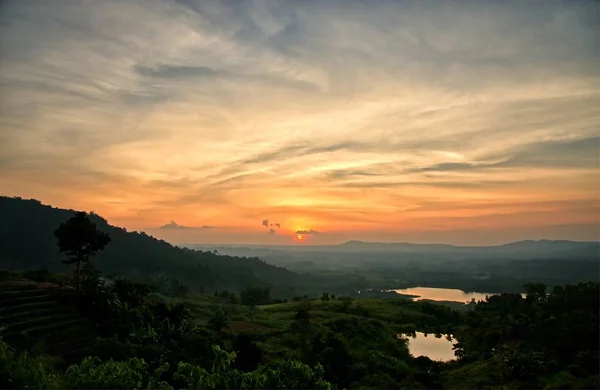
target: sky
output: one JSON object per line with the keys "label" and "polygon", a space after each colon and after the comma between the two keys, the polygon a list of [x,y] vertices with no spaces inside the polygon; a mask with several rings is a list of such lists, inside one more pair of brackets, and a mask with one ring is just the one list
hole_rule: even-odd
{"label": "sky", "polygon": [[265,1],[141,0],[111,1],[14,0],[0,4],[0,194],[37,199],[57,207],[96,211],[112,224],[148,233],[175,243],[335,244],[350,240],[393,242],[433,242],[483,246],[523,239],[598,240],[600,217],[600,156],[599,2],[593,1]]}

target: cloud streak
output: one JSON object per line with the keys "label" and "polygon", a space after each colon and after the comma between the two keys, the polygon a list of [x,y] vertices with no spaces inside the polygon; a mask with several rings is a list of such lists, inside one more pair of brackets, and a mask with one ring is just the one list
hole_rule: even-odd
{"label": "cloud streak", "polygon": [[313,229],[309,229],[311,230],[298,230],[297,229],[296,234],[307,235],[316,235],[321,234],[321,233]]}
{"label": "cloud streak", "polygon": [[[440,4],[383,0],[371,5],[358,0],[321,2],[227,2],[142,0],[89,2],[75,7],[68,0],[34,0],[0,5],[0,187],[9,195],[35,197],[58,206],[91,209],[130,228],[157,226],[173,218],[182,223],[163,230],[180,233],[204,221],[228,221],[239,237],[274,243],[281,235],[264,233],[312,225],[328,233],[314,240],[331,240],[330,232],[358,229],[366,235],[399,232],[401,226],[422,232],[421,220],[438,211],[433,205],[442,198],[457,205],[454,218],[470,217],[475,211],[466,206],[475,200],[492,215],[497,204],[505,203],[516,216],[495,216],[499,229],[521,224],[516,209],[526,213],[530,204],[556,202],[547,220],[570,226],[587,226],[599,221],[560,202],[597,197],[599,163],[597,54],[600,49],[595,1],[468,2],[454,0]],[[256,226],[267,215],[279,222]],[[548,223],[538,218],[539,232]]]}
{"label": "cloud streak", "polygon": [[207,225],[193,227],[185,226],[178,224],[174,221],[170,222],[154,229],[169,230],[184,230],[205,229],[211,229],[216,227]]}

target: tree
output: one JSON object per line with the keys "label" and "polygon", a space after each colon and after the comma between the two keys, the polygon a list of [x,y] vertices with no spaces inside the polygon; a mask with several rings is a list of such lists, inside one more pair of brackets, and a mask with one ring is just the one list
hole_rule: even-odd
{"label": "tree", "polygon": [[318,361],[325,369],[325,376],[337,383],[342,388],[347,388],[349,385],[349,377],[353,371],[349,368],[352,366],[352,356],[341,334],[337,334],[329,331],[324,338],[322,334],[318,335],[314,341],[313,346],[313,351],[317,357]]}
{"label": "tree", "polygon": [[218,332],[223,328],[228,326],[228,319],[224,311],[220,309],[218,309],[209,320],[209,324],[212,329],[216,332]]}
{"label": "tree", "polygon": [[258,286],[249,286],[239,292],[241,303],[249,307],[249,313],[252,318],[255,313],[257,305],[264,304],[268,303],[270,298],[270,288],[268,287],[262,288]]}
{"label": "tree", "polygon": [[321,300],[324,302],[329,301],[330,298],[328,293],[324,292],[321,298]]}
{"label": "tree", "polygon": [[217,345],[213,345],[212,349],[215,356],[211,372],[209,372],[203,368],[188,363],[180,362],[177,367],[177,371],[173,375],[173,379],[184,384],[183,388],[191,388],[195,389],[210,388],[281,389],[332,389],[332,384],[323,379],[325,369],[319,364],[312,367],[298,361],[286,359],[281,362],[269,366],[265,365],[259,366],[257,370],[248,372],[239,371],[233,367],[237,354],[233,352],[228,352],[222,349]]}
{"label": "tree", "polygon": [[535,302],[544,301],[547,297],[546,287],[545,284],[539,283],[526,283],[524,286],[526,293],[526,300],[529,302]]}
{"label": "tree", "polygon": [[262,357],[262,352],[261,350],[248,334],[240,333],[233,344],[233,347],[237,354],[237,357],[234,363],[234,367],[242,371],[252,371],[257,369]]}
{"label": "tree", "polygon": [[242,304],[252,307],[262,304],[268,303],[270,296],[270,291],[269,287],[262,288],[257,286],[248,286],[240,292],[240,296]]}
{"label": "tree", "polygon": [[110,289],[114,293],[117,295],[122,305],[123,309],[127,308],[131,309],[142,305],[145,297],[149,294],[150,290],[146,285],[138,283],[134,283],[126,279],[119,278],[114,281]]}
{"label": "tree", "polygon": [[60,224],[58,228],[54,232],[60,252],[66,254],[68,258],[62,262],[66,264],[76,264],[76,270],[75,274],[77,289],[79,287],[81,264],[89,262],[90,258],[100,251],[104,249],[111,240],[109,234],[98,230],[96,224],[92,222],[89,216],[86,212],[75,212],[75,214],[68,220]]}
{"label": "tree", "polygon": [[300,304],[294,316],[294,318],[296,321],[308,323],[310,320],[310,312],[311,306],[310,302],[305,301],[301,303]]}

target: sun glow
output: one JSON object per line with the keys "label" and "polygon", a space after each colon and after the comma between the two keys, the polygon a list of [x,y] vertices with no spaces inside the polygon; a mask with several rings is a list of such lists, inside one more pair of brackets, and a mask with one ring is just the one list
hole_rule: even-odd
{"label": "sun glow", "polygon": [[296,237],[298,241],[302,241],[304,237],[303,236],[302,234],[298,234]]}

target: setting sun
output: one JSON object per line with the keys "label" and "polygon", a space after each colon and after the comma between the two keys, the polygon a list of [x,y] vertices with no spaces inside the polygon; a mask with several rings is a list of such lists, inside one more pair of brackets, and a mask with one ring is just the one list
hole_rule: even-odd
{"label": "setting sun", "polygon": [[0,0],[0,330],[1,388],[10,387],[107,388],[133,383],[164,388],[442,388],[600,388],[600,266],[600,71],[600,0],[295,1],[291,0],[210,1],[204,0]]}
{"label": "setting sun", "polygon": [[[446,243],[465,245],[498,245],[524,238],[598,240],[598,140],[597,1],[556,1],[486,2],[457,1],[439,8],[426,2],[381,1],[373,4],[358,0],[343,2],[229,2],[143,0],[82,2],[80,7],[69,7],[70,0],[48,1],[15,1],[0,9],[0,195],[28,197],[65,209],[94,210],[113,224],[135,231],[142,231],[174,244],[335,245],[350,241]],[[76,34],[66,21],[81,20],[81,32]]]}

